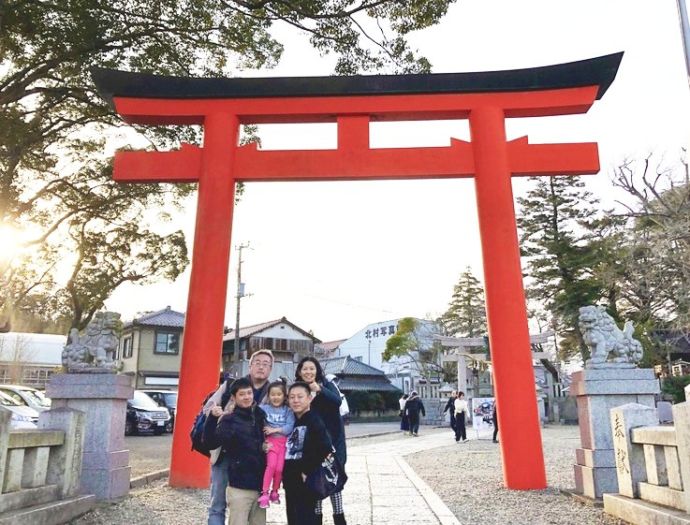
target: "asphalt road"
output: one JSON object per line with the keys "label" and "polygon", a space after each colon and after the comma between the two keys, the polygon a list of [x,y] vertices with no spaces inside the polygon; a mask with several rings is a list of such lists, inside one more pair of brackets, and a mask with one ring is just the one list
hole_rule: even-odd
{"label": "asphalt road", "polygon": [[[130,464],[132,468],[131,477],[133,478],[159,470],[169,468],[169,461],[172,442],[172,434],[165,434],[158,436],[151,435],[131,436],[125,437],[125,445],[130,451]],[[393,432],[399,429],[399,422],[387,422],[385,423],[369,423],[351,424],[346,427],[346,437],[350,439]]]}

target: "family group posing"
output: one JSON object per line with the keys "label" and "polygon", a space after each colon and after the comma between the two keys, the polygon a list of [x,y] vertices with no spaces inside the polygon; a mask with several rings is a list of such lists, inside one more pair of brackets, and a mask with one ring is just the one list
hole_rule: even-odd
{"label": "family group posing", "polygon": [[[229,525],[266,525],[266,509],[272,504],[280,504],[279,489],[282,482],[285,492],[285,505],[288,525],[314,525],[322,523],[322,502],[306,485],[307,476],[317,470],[332,453],[343,467],[346,461],[346,447],[344,427],[340,412],[341,397],[336,387],[325,378],[320,363],[313,357],[304,357],[296,367],[295,382],[288,387],[284,381],[269,382],[274,357],[269,350],[259,350],[251,355],[248,376],[224,382],[203,407],[207,415],[203,435],[206,446],[211,449],[211,502],[208,513],[208,525],[224,525],[227,512]],[[346,525],[341,492],[330,495],[335,525]]]}

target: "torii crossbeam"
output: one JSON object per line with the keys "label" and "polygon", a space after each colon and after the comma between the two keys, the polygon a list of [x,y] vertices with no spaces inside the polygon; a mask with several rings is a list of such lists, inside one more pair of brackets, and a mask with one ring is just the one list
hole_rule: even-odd
{"label": "torii crossbeam", "polygon": [[[531,69],[479,73],[297,78],[203,79],[169,77],[96,69],[92,74],[100,92],[127,122],[152,125],[195,124],[204,126],[204,147],[184,145],[178,152],[117,152],[113,177],[120,182],[199,182],[198,205],[179,388],[179,402],[173,441],[170,480],[172,486],[205,487],[209,482],[207,460],[190,450],[188,433],[203,396],[217,384],[226,298],[235,183],[239,181],[336,180],[474,177],[484,266],[487,314],[500,419],[504,482],[511,489],[542,489],[546,483],[534,382],[511,181],[511,176],[591,174],[599,171],[597,143],[530,145],[525,138],[507,142],[504,119],[584,113],[603,95],[615,77],[623,53],[583,61]],[[461,119],[470,119],[471,143],[452,139],[450,146],[391,149],[369,148],[369,122],[374,121]],[[298,122],[338,122],[338,142],[336,150],[262,151],[253,145],[238,147],[239,124]]]}

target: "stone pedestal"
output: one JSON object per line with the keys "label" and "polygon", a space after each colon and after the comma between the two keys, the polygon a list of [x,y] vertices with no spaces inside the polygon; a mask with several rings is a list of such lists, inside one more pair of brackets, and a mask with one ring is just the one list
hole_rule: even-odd
{"label": "stone pedestal", "polygon": [[652,369],[624,368],[604,368],[600,369],[587,369],[574,373],[569,395],[576,397],[577,403],[581,444],[582,448],[576,449],[576,462],[574,466],[576,489],[586,496],[593,498],[601,498],[603,493],[618,493],[618,488],[610,414],[612,408],[631,403],[635,403],[655,408],[655,394],[659,394],[659,385]]}
{"label": "stone pedestal", "polygon": [[66,407],[82,411],[86,414],[86,419],[80,493],[85,494],[95,494],[98,500],[114,500],[128,495],[130,479],[129,452],[124,446],[124,430],[127,400],[132,398],[133,390],[129,376],[112,374],[60,374],[52,377],[47,386],[46,393],[52,400],[52,408]]}

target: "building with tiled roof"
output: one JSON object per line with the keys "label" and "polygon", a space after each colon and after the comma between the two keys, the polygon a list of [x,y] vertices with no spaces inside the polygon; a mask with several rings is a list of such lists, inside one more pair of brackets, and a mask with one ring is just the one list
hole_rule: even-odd
{"label": "building with tiled roof", "polygon": [[124,324],[120,342],[118,356],[123,364],[122,372],[132,377],[132,385],[136,388],[177,388],[182,350],[182,336],[185,314],[174,310],[168,306],[161,310],[145,313]]}
{"label": "building with tiled roof", "polygon": [[124,324],[124,329],[133,326],[142,326],[180,328],[181,330],[184,326],[185,313],[173,311],[169,305],[164,309],[153,312],[149,312],[138,317],[129,322]]}
{"label": "building with tiled roof", "polygon": [[[239,328],[239,336],[240,356],[245,359],[251,357],[252,353],[260,349],[268,349],[272,351],[275,362],[296,362],[302,357],[309,355],[314,355],[315,344],[322,343],[314,335],[282,317],[282,318],[258,324],[243,327]],[[235,343],[235,330],[231,330],[223,336],[223,368],[226,372],[233,368],[232,359]],[[245,371],[236,370],[238,374]]]}
{"label": "building with tiled roof", "polygon": [[338,378],[337,383],[340,390],[345,393],[355,391],[380,392],[398,392],[399,390],[390,381],[382,370],[377,369],[349,356],[321,359],[320,362],[326,375],[333,374]]}

